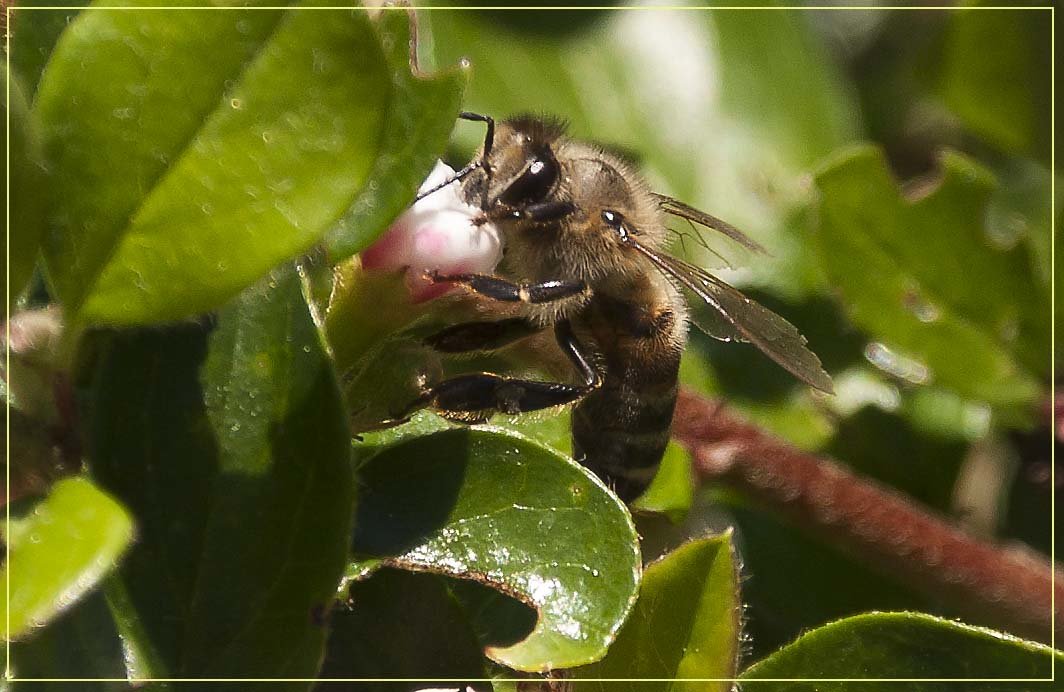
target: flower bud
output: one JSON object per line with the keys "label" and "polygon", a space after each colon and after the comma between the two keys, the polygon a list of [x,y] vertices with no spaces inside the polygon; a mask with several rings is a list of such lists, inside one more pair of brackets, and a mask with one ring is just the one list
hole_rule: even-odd
{"label": "flower bud", "polygon": [[[368,270],[391,271],[406,270],[407,284],[416,303],[438,296],[450,289],[448,285],[434,284],[425,277],[426,272],[436,270],[443,274],[493,272],[501,257],[502,243],[497,229],[492,223],[476,222],[482,211],[459,197],[460,184],[455,181],[417,201],[397,219],[379,239],[362,253],[362,266]],[[436,166],[421,186],[419,194],[431,189],[453,178],[455,171],[441,161]]]}

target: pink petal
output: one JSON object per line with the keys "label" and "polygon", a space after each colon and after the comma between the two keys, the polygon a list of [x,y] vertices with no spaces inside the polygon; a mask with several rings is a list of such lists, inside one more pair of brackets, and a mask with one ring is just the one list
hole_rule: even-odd
{"label": "pink petal", "polygon": [[391,227],[372,245],[361,252],[362,266],[366,269],[395,270],[407,265],[406,240],[407,230],[405,226],[400,224],[396,224]]}

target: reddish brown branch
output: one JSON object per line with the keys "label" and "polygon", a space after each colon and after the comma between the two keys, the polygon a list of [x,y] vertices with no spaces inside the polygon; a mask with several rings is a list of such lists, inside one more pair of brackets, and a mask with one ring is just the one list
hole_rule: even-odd
{"label": "reddish brown branch", "polygon": [[[683,391],[678,404],[673,433],[675,438],[693,454],[697,471],[702,479],[727,484],[843,551],[879,569],[922,594],[944,604],[975,622],[1046,642],[1050,639],[1054,569],[1050,562],[1025,546],[995,544],[972,537],[944,518],[922,508],[912,500],[869,479],[856,476],[828,458],[805,453],[751,425],[720,404]],[[1064,604],[1064,570],[1057,566],[1055,590],[1057,603]],[[1064,627],[1059,606],[1056,615],[1057,628]]]}

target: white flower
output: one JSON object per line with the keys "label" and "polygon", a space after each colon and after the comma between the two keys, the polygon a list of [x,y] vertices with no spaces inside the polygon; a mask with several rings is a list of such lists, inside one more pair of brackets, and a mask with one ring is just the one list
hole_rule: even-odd
{"label": "white flower", "polygon": [[[459,198],[459,182],[453,182],[421,199],[399,217],[379,239],[362,253],[362,262],[365,269],[388,271],[407,270],[407,282],[415,301],[427,300],[449,290],[446,284],[434,285],[424,276],[427,271],[437,270],[442,274],[467,273],[492,273],[502,256],[502,244],[497,228],[491,223],[474,223],[482,211]],[[440,185],[453,177],[455,171],[441,161],[436,166],[421,186],[419,194]]]}

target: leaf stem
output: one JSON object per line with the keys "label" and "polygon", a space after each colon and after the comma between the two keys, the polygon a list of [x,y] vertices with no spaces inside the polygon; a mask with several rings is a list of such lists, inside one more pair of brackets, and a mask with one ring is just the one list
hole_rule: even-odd
{"label": "leaf stem", "polygon": [[[793,521],[797,526],[905,584],[916,591],[980,623],[1045,642],[1050,642],[1054,600],[1064,604],[1064,569],[1054,566],[1047,559],[1024,545],[992,543],[969,535],[947,518],[935,514],[905,496],[870,479],[857,476],[829,458],[803,452],[749,423],[720,403],[683,390],[674,417],[673,437],[691,452],[699,479],[724,484]],[[1064,618],[1058,609],[1055,626],[1064,629]]]}

